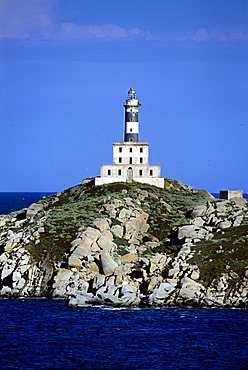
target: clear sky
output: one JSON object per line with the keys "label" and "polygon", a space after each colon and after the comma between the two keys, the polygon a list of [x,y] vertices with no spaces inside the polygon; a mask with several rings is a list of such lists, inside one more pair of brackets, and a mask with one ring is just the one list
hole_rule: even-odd
{"label": "clear sky", "polygon": [[247,160],[248,156],[248,0],[21,0],[0,0],[0,191],[57,191],[81,182],[83,178],[99,175],[100,162],[112,164],[112,143],[123,139],[124,110],[122,105],[130,86],[134,87],[142,104],[140,111],[140,139],[150,143],[150,163],[161,163],[163,176],[180,180],[196,188],[205,188],[212,192],[227,188],[248,190]]}

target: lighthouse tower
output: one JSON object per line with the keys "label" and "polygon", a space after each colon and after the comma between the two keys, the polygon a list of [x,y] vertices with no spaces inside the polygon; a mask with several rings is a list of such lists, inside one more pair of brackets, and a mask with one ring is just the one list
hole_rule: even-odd
{"label": "lighthouse tower", "polygon": [[132,181],[150,184],[164,189],[164,180],[160,175],[160,165],[150,165],[148,160],[149,156],[149,146],[148,142],[139,142],[139,124],[138,115],[141,104],[136,97],[136,91],[131,87],[128,92],[128,96],[124,103],[125,113],[124,138],[124,142],[117,142],[113,143],[113,165],[101,165],[101,176],[95,178],[95,185],[99,185],[117,182],[132,182]]}
{"label": "lighthouse tower", "polygon": [[136,98],[136,93],[134,89],[130,88],[128,92],[128,96],[126,100],[124,105],[125,111],[125,127],[124,138],[124,142],[138,142],[139,140],[139,132],[138,111],[141,104]]}

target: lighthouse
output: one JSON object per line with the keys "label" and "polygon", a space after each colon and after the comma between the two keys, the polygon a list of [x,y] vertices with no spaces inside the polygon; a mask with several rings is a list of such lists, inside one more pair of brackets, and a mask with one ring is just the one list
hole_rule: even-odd
{"label": "lighthouse", "polygon": [[124,104],[125,113],[124,126],[124,142],[117,142],[113,143],[113,163],[110,165],[101,164],[101,176],[95,178],[95,185],[107,184],[117,182],[136,182],[145,183],[159,187],[164,189],[164,178],[161,177],[160,172],[161,172],[159,164],[155,165],[149,165],[149,146],[148,142],[139,142],[139,109],[141,105],[140,101],[137,98],[134,88],[130,88]]}
{"label": "lighthouse", "polygon": [[128,96],[124,104],[125,112],[125,125],[124,138],[124,142],[138,142],[139,140],[139,125],[138,116],[139,108],[141,104],[136,98],[136,93],[134,89],[130,88],[128,92]]}

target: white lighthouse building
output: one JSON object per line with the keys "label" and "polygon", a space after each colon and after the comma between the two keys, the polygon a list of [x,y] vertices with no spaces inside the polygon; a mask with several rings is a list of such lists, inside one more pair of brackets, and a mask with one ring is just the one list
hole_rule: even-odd
{"label": "white lighthouse building", "polygon": [[130,88],[128,92],[128,96],[124,104],[125,112],[125,117],[124,142],[117,142],[113,143],[113,164],[109,165],[101,165],[101,176],[95,178],[95,185],[109,184],[115,182],[130,182],[134,181],[136,182],[145,183],[159,187],[164,189],[164,179],[160,175],[160,165],[149,165],[149,146],[148,142],[139,142],[139,127],[138,114],[141,104],[137,98],[134,89]]}

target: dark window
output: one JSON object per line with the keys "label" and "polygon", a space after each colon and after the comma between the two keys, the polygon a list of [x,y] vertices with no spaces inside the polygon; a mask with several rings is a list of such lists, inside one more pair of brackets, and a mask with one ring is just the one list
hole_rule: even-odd
{"label": "dark window", "polygon": [[141,156],[140,161],[140,163],[143,163],[143,158]]}
{"label": "dark window", "polygon": [[118,175],[121,176],[121,170],[119,168],[118,173]]}
{"label": "dark window", "polygon": [[133,142],[133,139],[131,137],[130,142]]}
{"label": "dark window", "polygon": [[132,128],[130,128],[130,132],[132,132]]}
{"label": "dark window", "polygon": [[108,176],[112,175],[111,174],[111,170],[109,168],[108,172]]}
{"label": "dark window", "polygon": [[129,163],[132,164],[132,157],[129,158]]}
{"label": "dark window", "polygon": [[122,148],[120,146],[119,151],[120,152],[122,152]]}
{"label": "dark window", "polygon": [[150,176],[153,176],[153,170],[150,170]]}
{"label": "dark window", "polygon": [[139,175],[142,176],[142,170],[139,170]]}
{"label": "dark window", "polygon": [[132,148],[129,148],[129,152],[132,152]]}
{"label": "dark window", "polygon": [[123,158],[119,157],[119,163],[122,163],[122,159]]}
{"label": "dark window", "polygon": [[140,148],[140,152],[143,153],[143,148]]}

